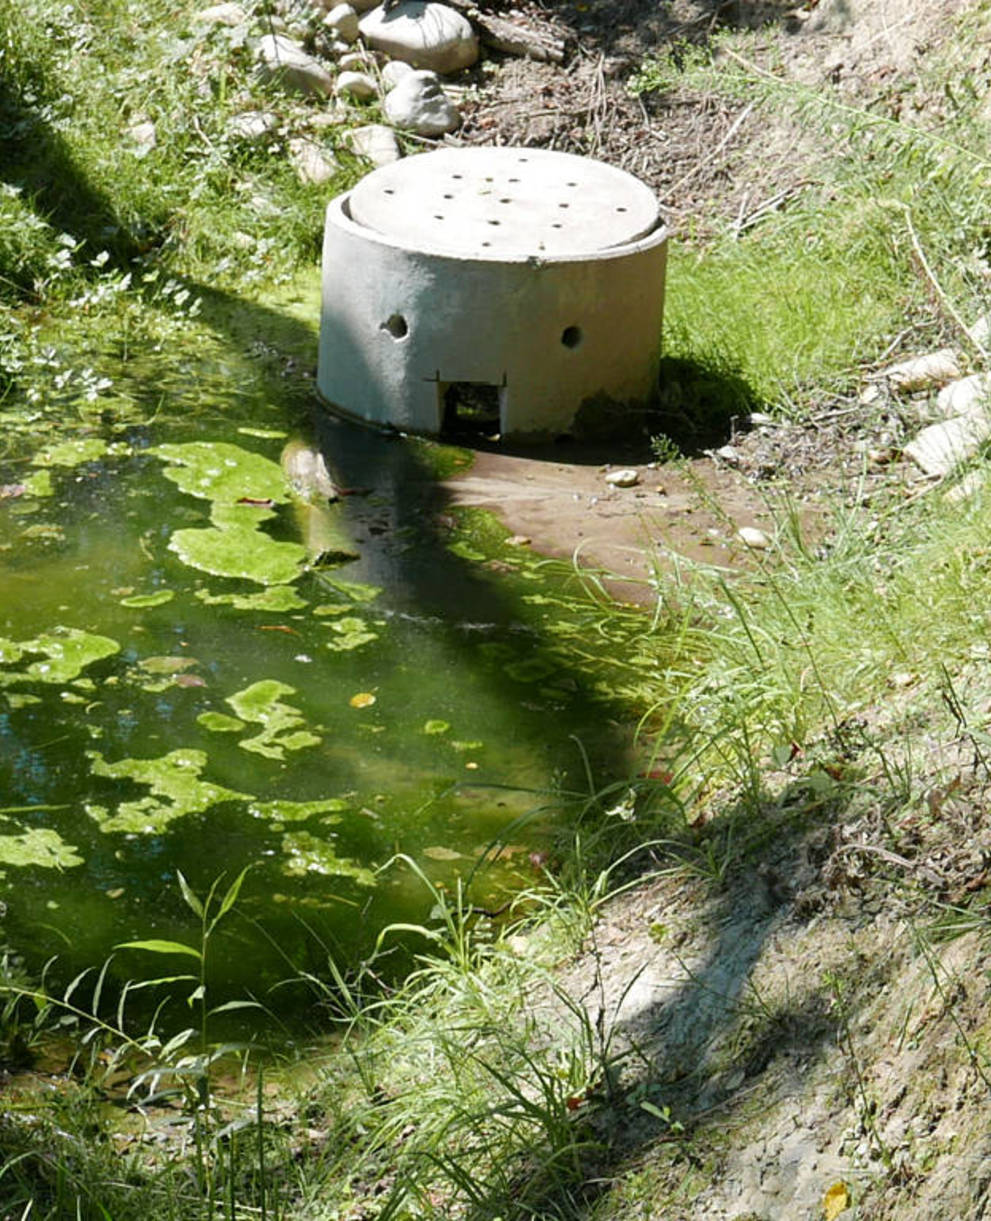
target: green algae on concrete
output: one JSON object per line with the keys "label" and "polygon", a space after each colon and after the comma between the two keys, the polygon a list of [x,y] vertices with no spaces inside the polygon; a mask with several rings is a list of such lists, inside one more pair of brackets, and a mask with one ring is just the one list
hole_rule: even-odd
{"label": "green algae on concrete", "polygon": [[297,708],[282,702],[281,696],[296,694],[295,688],[277,680],[261,680],[227,698],[227,702],[243,721],[263,726],[262,731],[254,737],[242,740],[239,744],[243,749],[280,761],[285,758],[285,752],[302,749],[320,743],[320,736],[299,728],[306,722]]}
{"label": "green algae on concrete", "polygon": [[66,843],[55,830],[41,828],[29,828],[18,834],[0,835],[0,865],[15,867],[32,866],[61,869],[77,866],[83,863],[74,846]]}

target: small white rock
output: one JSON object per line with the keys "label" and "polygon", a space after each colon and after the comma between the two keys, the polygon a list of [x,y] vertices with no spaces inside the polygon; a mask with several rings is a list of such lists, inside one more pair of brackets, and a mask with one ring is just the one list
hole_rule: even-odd
{"label": "small white rock", "polygon": [[329,151],[313,141],[302,137],[296,137],[289,142],[289,158],[301,181],[310,185],[321,185],[329,180],[337,172],[338,164]]}
{"label": "small white rock", "polygon": [[391,128],[381,124],[371,124],[352,129],[346,134],[345,139],[350,148],[358,155],[368,158],[377,166],[389,164],[401,158],[401,152],[394,133]]}
{"label": "small white rock", "polygon": [[359,51],[351,50],[342,55],[338,62],[339,68],[343,70],[367,71],[373,67],[374,63],[364,51]]}
{"label": "small white rock", "polygon": [[771,539],[765,532],[758,528],[749,526],[743,526],[737,532],[737,538],[749,548],[757,550],[765,550],[771,547]]}
{"label": "small white rock", "polygon": [[357,12],[350,3],[342,3],[334,6],[324,19],[324,26],[334,35],[343,42],[347,44],[353,44],[359,36],[359,20]]}
{"label": "small white rock", "polygon": [[339,107],[335,106],[315,113],[309,116],[308,123],[310,127],[321,130],[340,125],[351,120],[351,116],[346,107]]}
{"label": "small white rock", "polygon": [[415,70],[410,65],[401,60],[391,60],[384,65],[381,74],[383,83],[387,90],[395,87],[404,78]]}
{"label": "small white rock", "polygon": [[921,431],[904,449],[904,453],[928,475],[941,477],[947,475],[957,466],[974,455],[991,436],[991,423],[985,415],[970,414],[957,416],[943,422],[931,425]]}
{"label": "small white rock", "polygon": [[344,97],[362,101],[369,100],[377,96],[378,90],[375,80],[366,73],[353,71],[346,71],[339,74],[335,84],[335,94],[339,97]]}
{"label": "small white rock", "polygon": [[259,74],[265,81],[279,81],[288,87],[304,93],[332,96],[334,88],[333,79],[325,67],[317,60],[306,52],[300,44],[281,34],[267,34],[259,40],[257,50],[260,61]]}
{"label": "small white rock", "polygon": [[626,468],[608,472],[604,477],[605,482],[611,486],[622,487],[631,487],[636,485],[639,481],[639,474],[637,470],[630,468]]}
{"label": "small white rock", "polygon": [[156,147],[157,141],[157,135],[154,123],[150,121],[141,121],[130,126],[127,130],[128,137],[143,155]]}
{"label": "small white rock", "polygon": [[991,343],[991,314],[984,314],[975,321],[970,328],[970,334],[975,343],[985,348]]}
{"label": "small white rock", "polygon": [[419,135],[430,137],[441,135],[454,130],[461,123],[461,113],[455,104],[444,94],[434,73],[426,71],[415,71],[404,77],[386,96],[383,107],[387,117],[395,126],[407,129]]}
{"label": "small white rock", "polygon": [[988,410],[991,397],[991,374],[974,374],[949,384],[937,395],[937,410],[946,418],[957,415],[967,415],[977,411],[983,412]]}
{"label": "small white rock", "polygon": [[227,125],[227,129],[229,136],[252,143],[260,141],[272,133],[278,126],[279,121],[276,115],[270,112],[255,110],[248,110],[232,116]]}
{"label": "small white rock", "polygon": [[418,68],[430,69],[442,74],[457,72],[475,63],[479,55],[479,43],[470,22],[456,10],[436,0],[402,0],[387,12],[381,5],[364,14],[360,22],[361,35],[369,46],[387,53],[391,58],[403,60]]}
{"label": "small white rock", "polygon": [[960,376],[959,358],[953,349],[945,348],[935,352],[915,357],[895,364],[884,371],[884,375],[893,389],[905,393],[944,385],[948,382]]}
{"label": "small white rock", "polygon": [[975,495],[986,487],[986,472],[979,470],[971,470],[958,482],[946,492],[945,499],[951,503],[959,503]]}
{"label": "small white rock", "polygon": [[228,2],[213,5],[193,15],[192,20],[197,23],[213,25],[224,25],[232,28],[244,24],[248,19],[244,10],[238,3]]}

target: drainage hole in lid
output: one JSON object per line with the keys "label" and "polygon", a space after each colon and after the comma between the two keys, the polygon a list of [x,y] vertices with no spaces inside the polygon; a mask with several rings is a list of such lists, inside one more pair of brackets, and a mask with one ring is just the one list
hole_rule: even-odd
{"label": "drainage hole in lid", "polygon": [[409,334],[409,328],[406,319],[400,314],[397,313],[392,315],[382,324],[381,329],[385,330],[392,338],[398,341],[403,339]]}
{"label": "drainage hole in lid", "polygon": [[566,183],[566,187],[574,188],[578,186],[578,183],[574,181],[570,181]]}
{"label": "drainage hole in lid", "polygon": [[487,241],[483,241],[479,244],[484,248],[486,248],[491,246],[491,242]]}
{"label": "drainage hole in lid", "polygon": [[453,194],[449,193],[445,193],[442,197],[446,200],[450,200],[454,198]]}
{"label": "drainage hole in lid", "polygon": [[559,229],[563,228],[563,224],[560,222],[552,222],[551,228]]}
{"label": "drainage hole in lid", "polygon": [[395,194],[394,188],[385,187],[387,188],[383,188],[383,193],[387,195],[391,195]]}
{"label": "drainage hole in lid", "polygon": [[433,219],[438,220],[443,220],[445,219],[443,215],[441,214],[434,214]]}
{"label": "drainage hole in lid", "polygon": [[570,205],[566,202],[560,202],[557,206],[562,209],[567,209]]}
{"label": "drainage hole in lid", "polygon": [[627,208],[623,206],[617,206],[616,211],[620,213],[625,213],[627,210]]}
{"label": "drainage hole in lid", "polygon": [[512,202],[512,199],[509,197],[504,197],[499,200],[500,204],[508,204]]}
{"label": "drainage hole in lid", "polygon": [[489,219],[487,223],[493,226],[498,226],[500,223],[500,221],[496,219]]}
{"label": "drainage hole in lid", "polygon": [[514,184],[519,183],[520,179],[516,177],[510,177],[507,182]]}
{"label": "drainage hole in lid", "polygon": [[573,350],[580,346],[583,338],[583,334],[580,327],[572,325],[567,327],[562,331],[561,338],[562,345]]}
{"label": "drainage hole in lid", "polygon": [[453,175],[452,173],[452,178],[456,180],[460,180],[464,177],[463,176],[462,174],[454,173]]}

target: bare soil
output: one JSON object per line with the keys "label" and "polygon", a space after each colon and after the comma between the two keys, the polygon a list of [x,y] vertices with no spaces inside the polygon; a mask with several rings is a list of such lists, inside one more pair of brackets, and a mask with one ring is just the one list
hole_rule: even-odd
{"label": "bare soil", "polygon": [[[717,219],[743,232],[754,219],[786,204],[816,179],[817,139],[791,120],[741,99],[735,104],[679,85],[636,98],[628,84],[647,56],[665,60],[675,68],[691,46],[706,43],[724,25],[755,31],[754,64],[813,85],[820,84],[895,115],[907,106],[938,118],[942,99],[920,87],[915,72],[970,0],[810,0],[802,6],[775,0],[616,0],[543,6],[531,0],[508,14],[531,26],[557,33],[569,50],[563,65],[507,57],[479,81],[477,98],[466,103],[467,122],[458,140],[483,144],[528,144],[597,157],[633,172],[656,189],[676,243],[682,230],[698,245]],[[649,573],[674,555],[695,562],[735,565],[748,554],[736,531],[750,525],[774,533],[770,504],[781,489],[799,506],[814,534],[817,504],[850,494],[869,454],[867,486],[913,478],[912,471],[887,461],[919,421],[910,405],[887,400],[865,413],[855,395],[845,400],[824,393],[803,424],[762,423],[755,429],[746,415],[727,421],[721,430],[681,446],[687,462],[657,466],[649,444],[651,432],[670,432],[662,418],[633,420],[620,440],[592,446],[569,442],[511,453],[498,444],[480,444],[473,469],[450,488],[455,503],[493,508],[512,533],[540,550],[618,575],[612,586],[622,597],[650,601]],[[634,488],[610,488],[607,471],[635,467],[640,479]],[[937,336],[892,336],[892,346],[933,343]]]}
{"label": "bare soil", "polygon": [[[843,1217],[959,1221],[991,1216],[987,981],[991,971],[984,920],[963,911],[991,882],[987,803],[991,776],[982,748],[957,717],[895,675],[890,702],[824,745],[822,760],[797,759],[767,783],[767,824],[781,826],[747,867],[718,868],[732,795],[714,795],[701,821],[711,820],[713,855],[702,852],[609,905],[579,960],[563,967],[562,983],[583,1002],[621,1061],[611,1091],[587,1099],[590,1125],[610,1151],[587,1170],[590,1196],[609,1187],[612,1215],[676,1221]],[[942,100],[919,86],[917,68],[948,36],[951,18],[976,6],[966,0],[822,0],[796,5],[787,2],[595,0],[516,12],[557,26],[572,50],[564,66],[506,60],[470,108],[466,138],[487,143],[528,143],[601,157],[635,173],[656,188],[672,225],[703,241],[713,216],[740,224],[769,201],[779,207],[815,175],[815,140],[783,119],[680,89],[638,100],[625,87],[645,54],[676,57],[724,24],[751,27],[757,64],[814,85],[823,82],[897,116],[905,106],[938,119]],[[924,421],[923,403],[894,398],[867,368],[848,399],[823,394],[800,424],[741,418],[696,446],[677,464],[657,464],[641,424],[623,442],[583,447],[570,442],[520,454],[483,446],[472,469],[449,484],[455,502],[493,508],[522,543],[616,573],[621,596],[650,601],[649,572],[674,557],[733,566],[749,561],[736,530],[750,524],[774,535],[774,496],[784,491],[816,531],[823,503],[918,494],[925,486],[899,455],[901,445]],[[905,803],[896,809],[879,797],[896,773],[906,779]],[[635,487],[610,488],[605,473],[628,466],[639,473]],[[956,679],[970,694],[987,681],[977,669]],[[797,833],[788,813],[804,802],[810,816]],[[872,408],[865,412],[859,395],[874,380]],[[886,742],[883,759],[868,743]]]}

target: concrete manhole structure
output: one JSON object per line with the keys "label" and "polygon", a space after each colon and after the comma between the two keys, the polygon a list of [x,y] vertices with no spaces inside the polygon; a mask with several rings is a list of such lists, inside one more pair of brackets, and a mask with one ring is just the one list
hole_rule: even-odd
{"label": "concrete manhole structure", "polygon": [[585,404],[646,402],[656,391],[664,294],[667,232],[651,189],[625,172],[593,160],[545,150],[521,148],[451,148],[408,158],[377,169],[327,207],[317,389],[330,407],[369,423],[436,437],[449,429],[461,412],[489,415],[491,430],[513,439],[538,439],[570,432]]}

